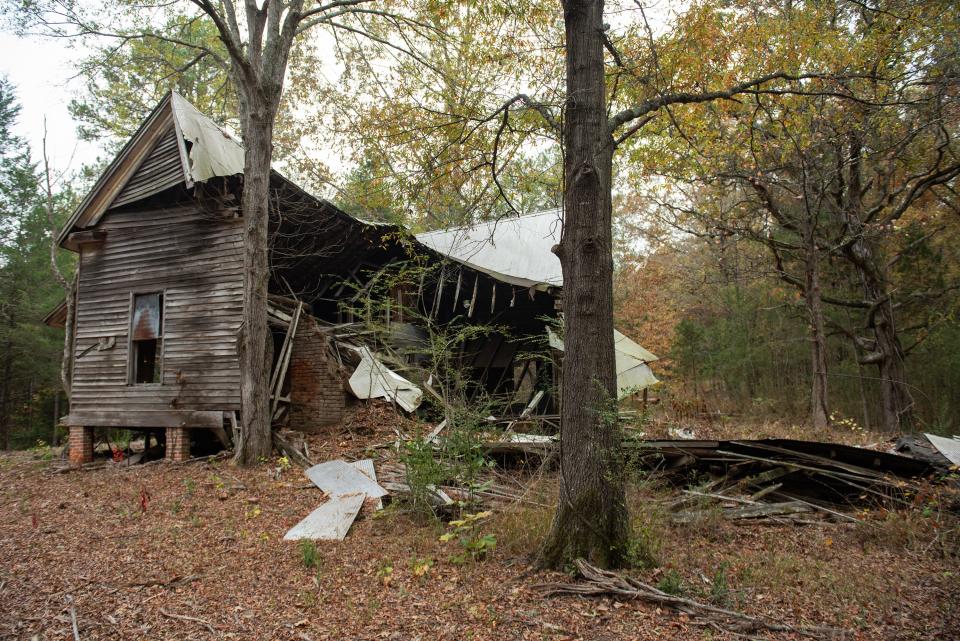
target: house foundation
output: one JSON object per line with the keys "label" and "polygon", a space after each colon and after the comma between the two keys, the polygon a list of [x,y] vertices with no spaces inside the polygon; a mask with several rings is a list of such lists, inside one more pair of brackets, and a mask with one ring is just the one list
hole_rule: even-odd
{"label": "house foundation", "polygon": [[93,461],[93,443],[94,431],[93,427],[75,426],[69,426],[69,460],[71,464],[77,466]]}
{"label": "house foundation", "polygon": [[168,427],[166,430],[166,458],[171,461],[176,462],[188,460],[190,457],[190,447],[191,441],[189,432],[186,428],[178,427]]}

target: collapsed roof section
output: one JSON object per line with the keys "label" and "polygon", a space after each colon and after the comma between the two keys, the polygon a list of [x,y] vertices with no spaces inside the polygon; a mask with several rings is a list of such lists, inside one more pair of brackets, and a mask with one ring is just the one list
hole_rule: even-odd
{"label": "collapsed roof section", "polygon": [[[643,390],[660,382],[655,376],[648,364],[659,359],[659,358],[614,328],[614,340],[618,397],[622,399],[639,390]],[[564,352],[564,344],[561,338],[548,328],[548,336],[550,347]]]}
{"label": "collapsed roof section", "polygon": [[442,254],[507,283],[525,287],[533,287],[542,291],[555,287],[562,287],[563,282],[560,261],[551,248],[559,242],[562,223],[562,214],[559,208],[515,217],[503,218],[470,226],[440,230],[417,234],[416,239],[421,243]]}

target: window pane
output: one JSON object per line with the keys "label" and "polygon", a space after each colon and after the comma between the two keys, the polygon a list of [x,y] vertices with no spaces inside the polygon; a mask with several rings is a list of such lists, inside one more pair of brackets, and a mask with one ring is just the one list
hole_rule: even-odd
{"label": "window pane", "polygon": [[161,334],[162,310],[161,293],[135,295],[132,325],[132,340],[147,340],[159,338]]}

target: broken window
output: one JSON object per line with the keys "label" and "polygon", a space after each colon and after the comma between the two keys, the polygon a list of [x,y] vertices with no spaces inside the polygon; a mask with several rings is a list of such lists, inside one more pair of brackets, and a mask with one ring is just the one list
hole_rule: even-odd
{"label": "broken window", "polygon": [[163,293],[134,294],[131,319],[131,363],[130,382],[134,384],[153,384],[162,382],[162,366]]}

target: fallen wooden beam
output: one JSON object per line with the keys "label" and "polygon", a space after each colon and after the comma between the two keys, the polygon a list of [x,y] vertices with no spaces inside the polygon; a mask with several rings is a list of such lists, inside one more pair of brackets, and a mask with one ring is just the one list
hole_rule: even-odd
{"label": "fallen wooden beam", "polygon": [[739,634],[767,630],[773,632],[791,632],[817,638],[839,639],[852,637],[852,633],[845,629],[826,626],[796,626],[772,621],[762,617],[753,616],[691,599],[669,594],[634,578],[597,568],[582,559],[578,559],[573,562],[584,581],[579,583],[556,583],[544,584],[536,587],[547,596],[569,594],[584,596],[611,595],[616,597],[639,600],[659,606],[670,608],[710,622],[727,631]]}
{"label": "fallen wooden beam", "polygon": [[313,467],[313,463],[302,453],[298,450],[278,432],[274,431],[272,435],[274,446],[282,453],[295,463],[305,468]]}

